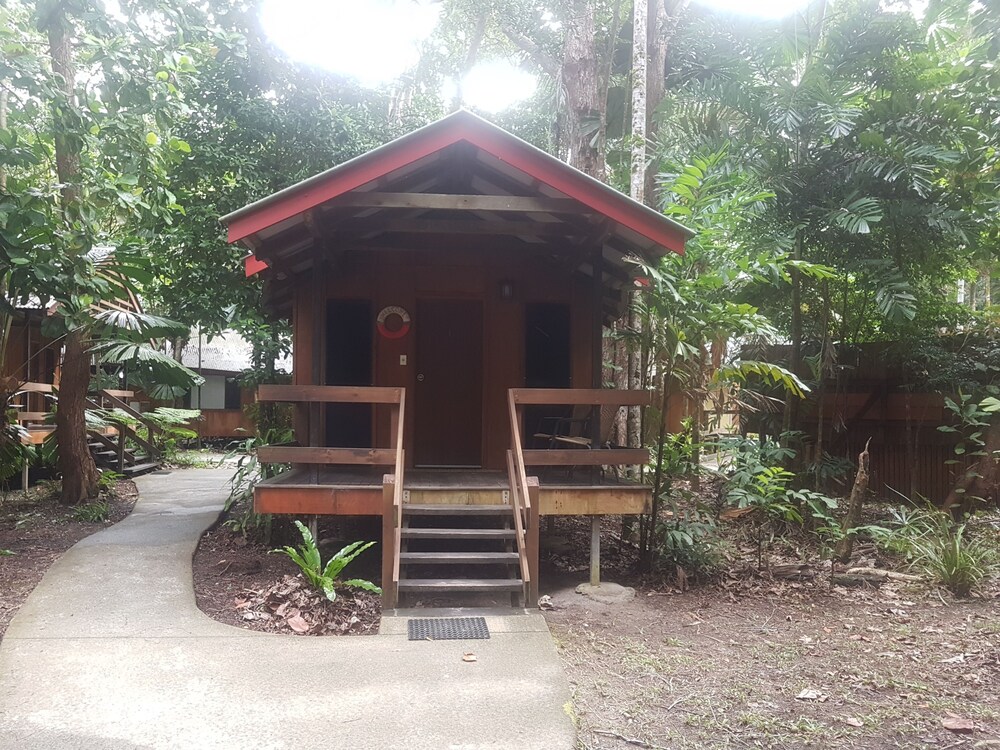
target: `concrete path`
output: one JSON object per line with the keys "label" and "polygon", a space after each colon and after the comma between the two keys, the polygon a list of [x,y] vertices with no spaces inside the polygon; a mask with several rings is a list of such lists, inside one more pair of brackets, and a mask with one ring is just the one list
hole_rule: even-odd
{"label": "concrete path", "polygon": [[[131,517],[78,543],[55,563],[11,623],[0,646],[0,746],[3,750],[119,748],[309,748],[558,749],[574,747],[568,688],[547,627],[539,615],[489,618],[493,639],[486,641],[408,642],[401,618],[385,618],[382,635],[371,637],[302,637],[271,635],[237,629],[209,620],[195,605],[189,564],[200,534],[216,519],[225,496],[226,470],[188,470],[139,478],[140,500]],[[461,656],[473,651],[479,661],[466,664]]]}

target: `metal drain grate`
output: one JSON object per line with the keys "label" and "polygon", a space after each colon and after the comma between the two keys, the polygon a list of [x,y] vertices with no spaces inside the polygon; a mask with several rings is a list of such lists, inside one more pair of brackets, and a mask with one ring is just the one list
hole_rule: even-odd
{"label": "metal drain grate", "polygon": [[456,618],[432,618],[408,619],[408,640],[477,640],[490,638],[489,630],[484,617],[460,617]]}

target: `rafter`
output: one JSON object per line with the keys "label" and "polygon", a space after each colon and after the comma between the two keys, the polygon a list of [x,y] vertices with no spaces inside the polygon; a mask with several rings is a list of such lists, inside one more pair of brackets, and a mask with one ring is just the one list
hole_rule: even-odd
{"label": "rafter", "polygon": [[421,193],[354,192],[340,197],[331,205],[349,207],[401,209],[421,209],[547,213],[582,213],[587,208],[572,199],[497,195]]}

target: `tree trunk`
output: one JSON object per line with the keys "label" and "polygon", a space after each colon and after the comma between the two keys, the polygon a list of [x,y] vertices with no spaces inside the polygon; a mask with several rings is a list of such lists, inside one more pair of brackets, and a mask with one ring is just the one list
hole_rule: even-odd
{"label": "tree trunk", "polygon": [[[790,312],[791,322],[790,328],[791,348],[789,370],[797,376],[801,376],[803,325],[802,326],[801,295],[802,277],[800,271],[794,267],[790,270],[791,284],[791,308]],[[782,428],[783,432],[797,431],[799,424],[799,415],[800,397],[790,392],[786,395],[785,408]],[[801,260],[802,250],[802,243],[801,234],[797,230],[793,252],[793,260]]]}
{"label": "tree trunk", "polygon": [[[634,0],[633,7],[632,82],[631,162],[630,177],[630,197],[640,203],[645,203],[646,165],[647,88],[647,35],[648,7],[647,0]],[[635,340],[628,350],[627,363],[627,385],[630,390],[641,388],[641,350]],[[633,448],[641,447],[641,407],[629,407],[627,414],[626,445]],[[642,322],[638,307],[639,303],[638,293],[633,291],[630,296],[628,323],[633,335],[641,339]],[[629,469],[632,476],[638,476],[640,467],[634,466]]]}
{"label": "tree trunk", "polygon": [[586,0],[569,0],[564,21],[566,32],[561,70],[561,78],[567,104],[567,137],[570,165],[601,181],[606,183],[605,139],[606,135],[606,107],[600,96],[600,80],[593,6]]}
{"label": "tree trunk", "polygon": [[859,525],[864,502],[867,493],[869,481],[869,443],[866,441],[866,446],[859,456],[859,466],[849,500],[848,510],[842,524],[843,535],[835,548],[834,559],[843,563],[848,562],[853,552],[854,537],[851,531]]}
{"label": "tree trunk", "polygon": [[[56,432],[59,449],[59,467],[62,478],[61,503],[74,504],[97,495],[98,472],[88,446],[85,416],[86,400],[90,382],[90,361],[85,332],[75,328],[66,338],[59,390],[59,399],[56,417]],[[42,25],[47,33],[53,71],[59,76],[57,85],[64,100],[56,105],[55,158],[58,177],[62,186],[62,210],[68,222],[72,221],[80,198],[78,182],[80,166],[79,145],[70,137],[72,112],[76,106],[74,91],[75,79],[72,45],[72,24],[62,3],[53,3],[46,8],[49,14],[42,16]]]}
{"label": "tree trunk", "polygon": [[58,443],[58,464],[62,478],[61,502],[66,505],[72,505],[96,496],[98,491],[98,471],[88,447],[85,414],[87,393],[90,381],[90,357],[84,333],[75,329],[66,337],[59,389],[59,397],[55,423]]}

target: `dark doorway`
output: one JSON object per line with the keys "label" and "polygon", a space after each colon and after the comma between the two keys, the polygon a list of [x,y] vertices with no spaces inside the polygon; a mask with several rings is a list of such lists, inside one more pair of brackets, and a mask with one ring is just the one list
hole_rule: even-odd
{"label": "dark doorway", "polygon": [[[528,303],[525,309],[525,386],[529,388],[567,388],[571,387],[570,310],[568,305],[555,303]],[[525,432],[528,436],[553,433],[553,423],[550,417],[568,417],[568,408],[563,406],[527,406],[524,415]]]}
{"label": "dark doorway", "polygon": [[481,301],[430,299],[418,301],[415,321],[417,378],[415,393],[414,459],[417,466],[432,467],[479,467],[482,463],[482,403],[483,315]]}
{"label": "dark doorway", "polygon": [[[371,303],[367,300],[329,300],[327,304],[327,322],[326,385],[371,386],[373,381],[373,334],[374,326]],[[372,406],[368,404],[326,404],[326,445],[334,447],[372,447]]]}

